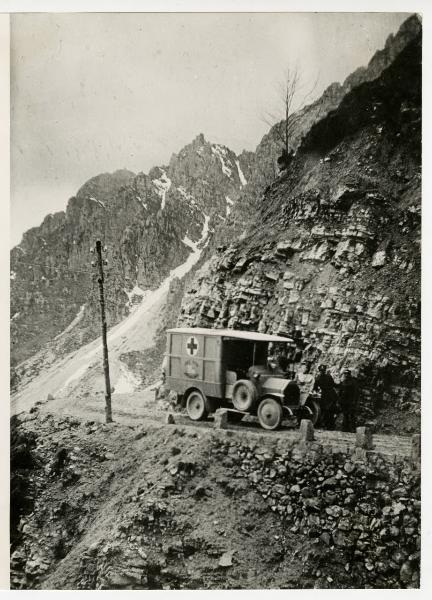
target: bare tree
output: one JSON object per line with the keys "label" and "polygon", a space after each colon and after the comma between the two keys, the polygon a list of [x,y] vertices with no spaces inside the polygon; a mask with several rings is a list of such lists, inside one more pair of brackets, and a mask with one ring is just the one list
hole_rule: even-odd
{"label": "bare tree", "polygon": [[275,135],[281,148],[282,154],[278,161],[282,169],[288,167],[291,161],[294,152],[293,143],[293,134],[295,127],[301,116],[301,109],[304,107],[316,88],[318,81],[318,76],[313,86],[307,86],[302,77],[297,66],[293,68],[287,68],[284,79],[279,86],[278,94],[280,102],[280,107],[276,113],[265,112],[263,119],[266,124],[272,127]]}

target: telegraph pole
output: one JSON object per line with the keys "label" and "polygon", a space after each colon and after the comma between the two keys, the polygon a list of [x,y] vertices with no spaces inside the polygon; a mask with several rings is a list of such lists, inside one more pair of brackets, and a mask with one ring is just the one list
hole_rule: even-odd
{"label": "telegraph pole", "polygon": [[99,297],[101,312],[102,335],[103,355],[103,361],[105,381],[105,386],[106,390],[105,395],[105,410],[106,422],[108,423],[112,422],[111,393],[111,389],[108,357],[107,334],[107,327],[105,310],[104,287],[104,280],[103,263],[107,264],[107,261],[102,259],[102,248],[101,241],[97,239],[96,243],[97,265],[99,273],[98,277],[99,291]]}

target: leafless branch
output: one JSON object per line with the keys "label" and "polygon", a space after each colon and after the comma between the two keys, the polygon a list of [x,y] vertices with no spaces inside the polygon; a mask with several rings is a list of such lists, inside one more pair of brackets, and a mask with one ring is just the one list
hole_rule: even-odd
{"label": "leafless branch", "polygon": [[[278,85],[281,113],[279,117],[275,114],[267,111],[262,119],[268,126],[273,128],[274,135],[281,146],[283,158],[288,165],[290,153],[292,150],[292,139],[295,128],[298,123],[301,116],[300,111],[306,104],[316,89],[319,78],[319,74],[312,86],[307,86],[297,65],[286,69],[283,81]],[[307,89],[299,101],[299,94],[305,90],[305,86]]]}

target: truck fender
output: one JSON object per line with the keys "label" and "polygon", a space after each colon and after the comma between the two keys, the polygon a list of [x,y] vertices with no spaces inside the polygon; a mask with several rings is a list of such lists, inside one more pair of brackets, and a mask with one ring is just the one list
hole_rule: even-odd
{"label": "truck fender", "polygon": [[282,405],[283,405],[283,394],[273,393],[267,393],[260,398],[259,401],[263,400],[267,398],[272,398],[276,400]]}
{"label": "truck fender", "polygon": [[272,394],[267,394],[260,398],[260,401],[266,398],[272,398],[279,402],[281,405],[283,410],[284,418],[291,418],[295,416],[293,410],[289,407],[285,405],[284,404],[284,398],[283,394],[278,394],[274,393]]}

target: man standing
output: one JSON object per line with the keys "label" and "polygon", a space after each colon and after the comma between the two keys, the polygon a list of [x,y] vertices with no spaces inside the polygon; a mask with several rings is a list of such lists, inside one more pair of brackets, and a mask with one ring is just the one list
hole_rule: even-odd
{"label": "man standing", "polygon": [[279,350],[278,357],[278,362],[280,367],[285,374],[288,370],[289,362],[287,354],[287,351],[285,347],[284,347]]}
{"label": "man standing", "polygon": [[272,355],[268,356],[267,363],[267,367],[269,371],[270,371],[272,375],[278,375],[280,376],[284,374],[284,372],[281,367],[278,358],[278,356],[274,354],[270,354]]}
{"label": "man standing", "polygon": [[310,366],[308,362],[304,361],[300,364],[300,368],[297,372],[294,380],[298,385],[300,389],[300,405],[303,406],[312,391],[314,387],[314,376],[310,372]]}
{"label": "man standing", "polygon": [[334,430],[335,424],[335,414],[337,410],[338,397],[335,388],[335,383],[332,376],[327,371],[327,365],[320,365],[318,368],[319,373],[315,381],[314,390],[319,390],[321,393],[321,407],[324,427],[330,430]]}
{"label": "man standing", "polygon": [[359,388],[355,379],[353,378],[349,369],[344,369],[342,372],[341,382],[339,386],[339,400],[343,416],[343,423],[342,430],[348,432],[355,432],[355,419],[359,397]]}

